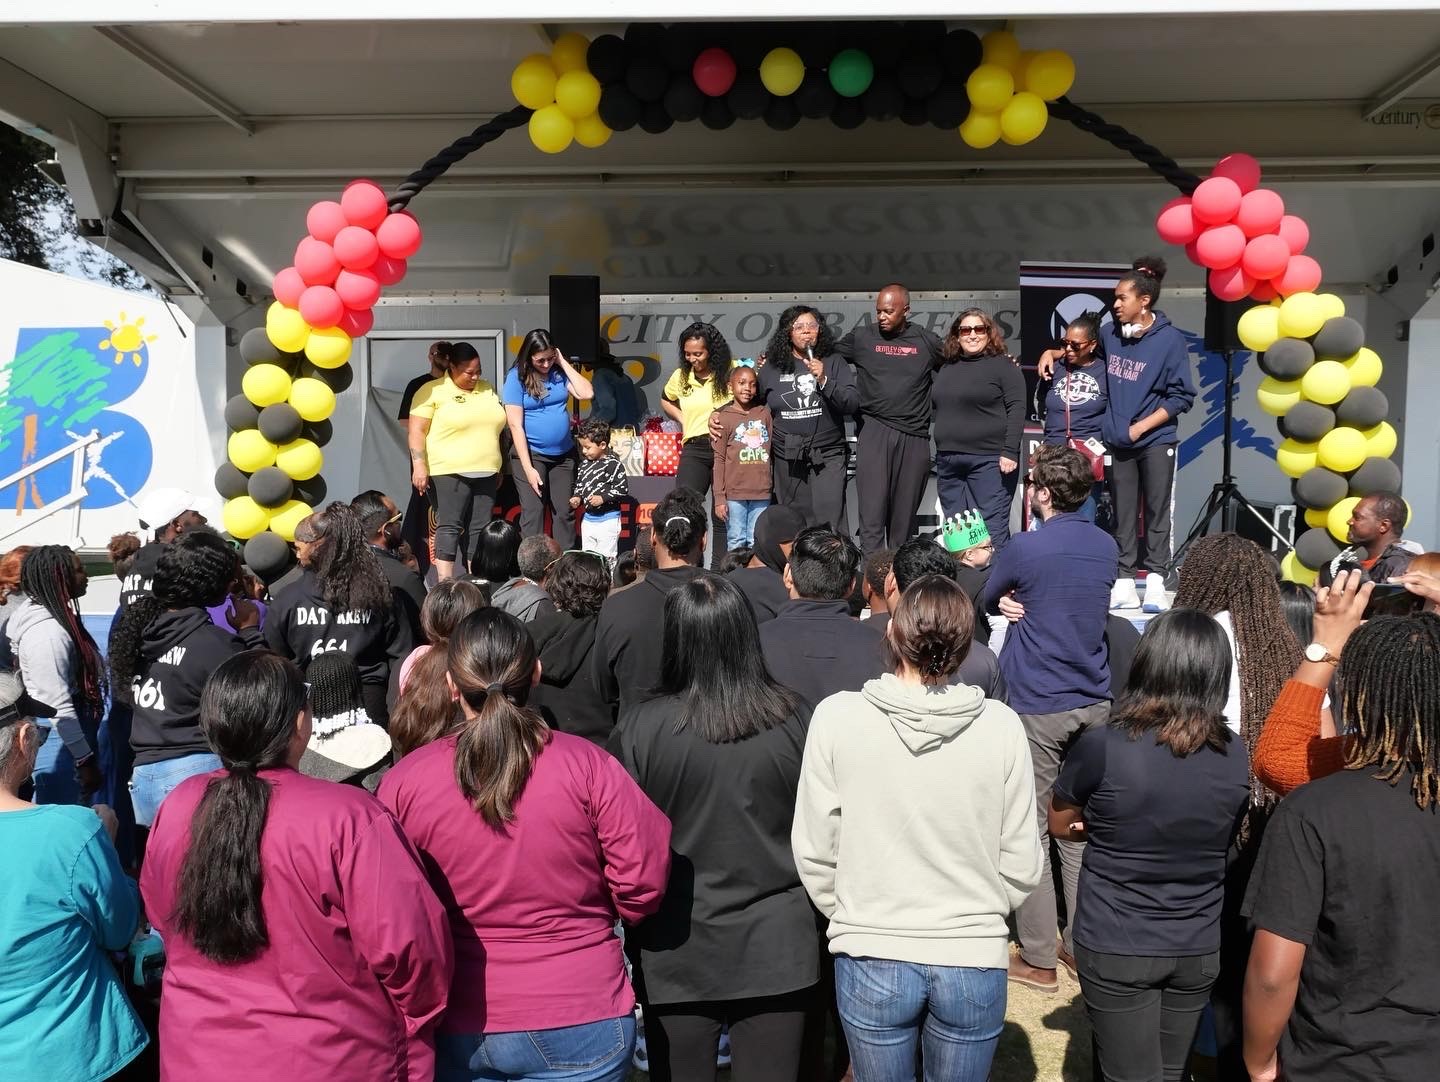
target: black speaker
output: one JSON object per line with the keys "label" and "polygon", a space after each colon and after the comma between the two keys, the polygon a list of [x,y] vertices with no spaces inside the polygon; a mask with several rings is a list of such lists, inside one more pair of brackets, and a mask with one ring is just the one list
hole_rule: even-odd
{"label": "black speaker", "polygon": [[1246,348],[1240,340],[1238,333],[1238,321],[1245,310],[1253,305],[1254,301],[1244,300],[1231,302],[1223,301],[1207,288],[1204,336],[1204,345],[1207,350],[1218,352],[1238,352]]}
{"label": "black speaker", "polygon": [[598,276],[552,275],[549,279],[550,330],[553,341],[571,361],[591,365],[597,360],[600,335],[600,289]]}

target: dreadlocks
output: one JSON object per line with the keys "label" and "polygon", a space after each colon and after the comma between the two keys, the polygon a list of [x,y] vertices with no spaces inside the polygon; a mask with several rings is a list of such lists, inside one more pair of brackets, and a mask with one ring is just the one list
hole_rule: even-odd
{"label": "dreadlocks", "polygon": [[34,602],[44,608],[66,632],[74,647],[79,664],[81,698],[97,712],[103,708],[105,688],[104,665],[96,643],[83,625],[74,595],[74,580],[77,557],[67,546],[49,545],[35,548],[25,556],[21,567],[19,589]]}
{"label": "dreadlocks", "polygon": [[1440,618],[1430,612],[1412,616],[1377,617],[1366,622],[1346,643],[1337,674],[1339,701],[1337,721],[1353,733],[1347,744],[1347,769],[1377,768],[1377,777],[1394,785],[1409,771],[1413,772],[1411,790],[1420,809],[1431,809],[1440,803]]}
{"label": "dreadlocks", "polygon": [[392,605],[392,590],[377,556],[370,546],[359,518],[345,503],[335,501],[306,520],[307,530],[317,542],[317,550],[312,559],[311,570],[319,580],[319,593],[337,611],[368,611],[382,614]]}

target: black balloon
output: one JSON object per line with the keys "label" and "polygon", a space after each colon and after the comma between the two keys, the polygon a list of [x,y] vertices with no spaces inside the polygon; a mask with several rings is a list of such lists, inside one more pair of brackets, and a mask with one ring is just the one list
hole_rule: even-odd
{"label": "black balloon", "polygon": [[273,532],[265,531],[247,540],[244,547],[244,562],[257,577],[268,586],[280,577],[293,563],[293,555],[289,544]]}
{"label": "black balloon", "polygon": [[968,116],[970,105],[964,82],[945,81],[939,88],[926,102],[926,114],[928,122],[941,129],[954,129]]}
{"label": "black balloon", "polygon": [[1295,543],[1295,554],[1298,561],[1307,568],[1318,569],[1330,563],[1341,551],[1341,546],[1336,542],[1327,529],[1321,528],[1308,529]]}
{"label": "black balloon", "polygon": [[737,66],[742,71],[749,69],[757,69],[764,57],[775,44],[768,27],[763,29],[746,25],[737,28],[730,37],[729,51]]}
{"label": "black balloon", "polygon": [[320,508],[326,497],[328,489],[322,475],[317,474],[314,478],[294,483],[294,498],[316,509]]}
{"label": "black balloon", "polygon": [[735,116],[723,98],[710,98],[705,101],[700,120],[710,130],[723,130],[730,127],[735,121]]}
{"label": "black balloon", "polygon": [[791,98],[773,98],[765,112],[764,120],[767,126],[774,130],[784,131],[792,129],[799,123],[801,116],[798,108]]}
{"label": "black balloon", "polygon": [[594,77],[603,84],[618,82],[623,80],[627,57],[627,46],[621,38],[612,34],[606,34],[598,37],[590,43],[587,53],[587,68]]}
{"label": "black balloon", "polygon": [[982,47],[979,38],[971,30],[955,29],[945,35],[940,48],[941,60],[945,76],[951,80],[965,81],[981,63],[982,55]]}
{"label": "black balloon", "polygon": [[624,31],[624,41],[633,56],[658,53],[663,46],[665,34],[664,26],[652,23],[632,23],[627,25]]}
{"label": "black balloon", "polygon": [[281,351],[270,342],[265,328],[257,327],[247,331],[241,338],[238,346],[241,357],[247,365],[266,363],[277,363],[284,364]]}
{"label": "black balloon", "polygon": [[747,120],[759,119],[763,115],[770,100],[770,96],[756,71],[745,71],[740,74],[726,97],[727,104],[738,119]]}
{"label": "black balloon", "polygon": [[224,409],[224,417],[227,427],[233,432],[256,427],[261,410],[248,400],[245,395],[241,394],[232,397],[228,400]]}
{"label": "black balloon", "polygon": [[1340,316],[1327,320],[1313,339],[1315,353],[1317,357],[1332,359],[1344,359],[1354,355],[1364,344],[1364,327],[1352,317]]}
{"label": "black balloon", "polygon": [[318,379],[325,383],[337,395],[349,389],[354,380],[354,366],[348,363],[333,369],[323,369],[305,360],[299,367],[299,377]]}
{"label": "black balloon", "polygon": [[872,24],[872,30],[863,47],[876,71],[890,71],[900,66],[905,53],[907,40],[905,32],[900,24],[891,21]]}
{"label": "black balloon", "polygon": [[673,126],[674,120],[666,111],[663,102],[647,102],[642,106],[639,124],[642,129],[650,134],[661,134]]}
{"label": "black balloon", "polygon": [[302,437],[308,439],[320,447],[324,447],[333,438],[333,425],[329,419],[316,422],[309,422],[304,425],[302,431]]}
{"label": "black balloon", "polygon": [[639,55],[632,58],[627,68],[625,79],[625,85],[639,102],[657,102],[662,99],[669,84],[670,71],[657,55]]}
{"label": "black balloon", "polygon": [[287,403],[278,403],[266,407],[260,413],[257,425],[264,437],[272,443],[278,444],[287,443],[299,437],[304,423],[296,409]]}
{"label": "black balloon", "polygon": [[899,115],[902,122],[910,126],[923,126],[928,123],[928,112],[925,100],[905,98]]}
{"label": "black balloon", "polygon": [[226,462],[219,467],[214,476],[214,487],[221,497],[227,500],[247,495],[249,477],[230,462]]}
{"label": "black balloon", "polygon": [[1336,416],[1340,423],[1363,429],[1371,428],[1385,420],[1389,414],[1388,400],[1384,393],[1375,387],[1354,387],[1335,408]]}
{"label": "black balloon", "polygon": [[1299,442],[1312,443],[1317,441],[1333,429],[1336,423],[1336,416],[1334,411],[1327,407],[1311,401],[1301,401],[1291,408],[1279,421],[1279,427],[1284,435]]}
{"label": "black balloon", "polygon": [[861,126],[865,120],[865,113],[862,103],[858,98],[839,98],[834,107],[831,114],[831,120],[838,127],[844,130],[852,130]]}
{"label": "black balloon", "polygon": [[689,73],[698,54],[703,47],[702,36],[706,28],[698,24],[686,23],[676,23],[666,28],[660,47],[660,52],[663,60],[672,72]]}
{"label": "black balloon", "polygon": [[248,495],[260,506],[268,508],[279,507],[292,497],[293,481],[279,467],[271,466],[257,471],[250,478],[248,484]]}
{"label": "black balloon", "polygon": [[833,24],[825,23],[810,27],[804,37],[798,41],[795,47],[808,69],[824,68],[839,50],[839,35]]}
{"label": "black balloon", "polygon": [[895,76],[900,89],[907,97],[925,99],[937,91],[941,86],[944,76],[941,61],[933,50],[908,53]]}
{"label": "black balloon", "polygon": [[838,97],[824,72],[809,71],[794,96],[796,105],[802,116],[811,119],[822,119],[830,116]]}
{"label": "black balloon", "polygon": [[1259,362],[1262,371],[1278,380],[1289,381],[1301,378],[1315,362],[1315,351],[1309,342],[1303,339],[1287,337],[1278,339],[1270,348],[1260,355]]}
{"label": "black balloon", "polygon": [[1364,496],[1383,493],[1400,494],[1402,478],[1399,466],[1387,459],[1373,456],[1366,459],[1358,469],[1349,477],[1349,494],[1353,496]]}
{"label": "black balloon", "polygon": [[616,83],[603,87],[598,113],[603,122],[614,131],[628,131],[639,122],[641,107],[640,101],[622,84]]}
{"label": "black balloon", "polygon": [[875,76],[870,86],[860,98],[865,116],[870,119],[880,121],[892,120],[899,116],[906,100],[892,75],[882,73]]}
{"label": "black balloon", "polygon": [[1314,467],[1297,478],[1292,487],[1296,503],[1307,508],[1328,508],[1346,496],[1348,489],[1347,479],[1342,475],[1323,467]]}
{"label": "black balloon", "polygon": [[677,122],[689,122],[699,119],[704,104],[705,98],[696,85],[690,73],[686,71],[672,76],[670,84],[663,99],[663,104],[667,113]]}

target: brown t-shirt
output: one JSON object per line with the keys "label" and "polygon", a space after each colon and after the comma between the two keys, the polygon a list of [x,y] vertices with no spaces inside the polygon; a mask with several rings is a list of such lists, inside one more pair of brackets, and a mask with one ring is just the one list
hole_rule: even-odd
{"label": "brown t-shirt", "polygon": [[769,500],[771,491],[771,467],[770,463],[772,418],[769,408],[753,405],[747,409],[731,402],[716,411],[720,421],[720,435],[715,441],[713,483],[716,500]]}

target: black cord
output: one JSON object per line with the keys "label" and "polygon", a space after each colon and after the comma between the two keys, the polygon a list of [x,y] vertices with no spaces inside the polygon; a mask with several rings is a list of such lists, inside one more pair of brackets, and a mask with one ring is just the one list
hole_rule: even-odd
{"label": "black cord", "polygon": [[1184,169],[1173,159],[1121,126],[1109,123],[1102,117],[1075,104],[1066,97],[1062,97],[1048,104],[1049,116],[1069,122],[1081,130],[1099,137],[1132,156],[1186,195],[1191,195],[1202,180],[1198,176]]}
{"label": "black cord", "polygon": [[518,105],[476,128],[469,134],[456,140],[432,157],[403,180],[389,200],[389,209],[393,212],[405,209],[413,198],[465,157],[513,129],[527,124],[534,110]]}

